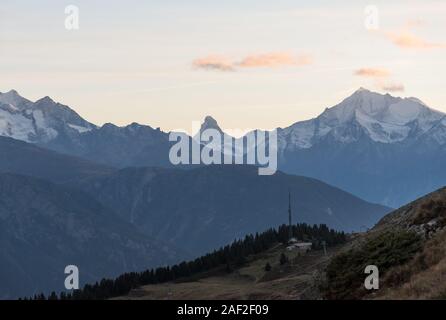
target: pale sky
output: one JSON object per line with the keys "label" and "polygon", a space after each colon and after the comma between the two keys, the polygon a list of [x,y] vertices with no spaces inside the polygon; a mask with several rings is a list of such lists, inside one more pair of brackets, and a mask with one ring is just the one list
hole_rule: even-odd
{"label": "pale sky", "polygon": [[[446,1],[438,0],[364,1],[232,0],[220,1],[188,0],[142,1],[130,0],[124,1],[2,0],[0,6],[0,93],[14,88],[22,95],[33,100],[48,96],[71,107],[87,120],[99,125],[110,122],[120,125],[136,122],[165,130],[180,129],[190,130],[192,121],[202,120],[206,115],[213,115],[223,128],[238,129],[283,127],[318,115],[326,108],[334,105],[361,86],[380,92],[389,92],[394,95],[418,97],[432,107],[446,112]],[[80,10],[79,30],[65,30],[65,8],[75,4]],[[379,26],[377,30],[366,29],[365,22],[372,16],[364,12],[369,4],[378,8]]]}

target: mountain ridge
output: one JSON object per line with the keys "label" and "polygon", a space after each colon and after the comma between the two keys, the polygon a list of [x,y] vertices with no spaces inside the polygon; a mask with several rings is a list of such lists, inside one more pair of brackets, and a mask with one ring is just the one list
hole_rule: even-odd
{"label": "mountain ridge", "polygon": [[[394,97],[389,94],[384,95],[361,88],[332,108],[328,108],[317,117],[309,120],[296,122],[285,128],[278,128],[278,169],[287,173],[312,177],[336,186],[371,202],[379,203],[392,207],[397,207],[444,185],[446,178],[442,165],[446,160],[446,119],[444,113],[431,109],[419,99]],[[169,133],[136,122],[122,128],[109,123],[99,127],[80,123],[74,124],[67,115],[73,115],[65,109],[61,116],[53,110],[64,109],[58,104],[54,104],[44,99],[42,106],[49,104],[53,116],[57,114],[58,121],[52,122],[51,117],[44,121],[36,121],[35,129],[30,130],[18,120],[11,106],[4,104],[0,108],[0,135],[13,136],[17,139],[28,141],[59,152],[84,158],[99,163],[118,168],[133,166],[150,166],[173,167],[169,159],[169,151],[174,143],[169,140]],[[215,119],[209,116],[203,121],[202,130],[207,127],[222,131]],[[38,109],[34,118],[45,118],[47,114]],[[9,93],[9,101],[17,100],[16,92]]]}
{"label": "mountain ridge", "polygon": [[[308,148],[314,145],[312,140],[324,138],[328,134],[332,133],[335,138],[342,142],[352,142],[352,140],[347,140],[343,139],[341,128],[348,123],[355,122],[361,126],[374,142],[389,143],[401,142],[409,137],[411,122],[420,119],[421,128],[423,133],[430,129],[439,121],[444,119],[445,114],[441,112],[430,108],[420,100],[415,98],[406,98],[394,97],[388,94],[384,95],[361,88],[358,90],[338,104],[330,108],[328,108],[317,117],[312,119],[295,123],[281,130],[280,135],[285,136],[294,134],[304,136],[303,140],[296,139],[295,143],[291,146],[302,148]],[[380,135],[379,129],[383,130]],[[441,124],[446,126],[446,122]]]}
{"label": "mountain ridge", "polygon": [[[371,119],[364,119],[361,117],[370,116],[381,116],[383,123],[398,125],[404,125],[417,118],[416,111],[425,111],[424,118],[432,117],[434,121],[443,120],[446,114],[429,107],[423,102],[417,98],[413,97],[402,98],[393,96],[389,94],[381,94],[361,87],[348,97],[331,108],[327,108],[316,117],[311,119],[295,122],[283,128],[279,127],[277,129],[283,133],[287,133],[291,131],[301,130],[300,126],[306,126],[317,119],[319,132],[325,134],[324,129],[320,127],[322,122],[340,124],[351,121],[354,115],[356,120],[363,121]],[[6,93],[0,93],[0,105],[9,104],[19,109],[42,109],[49,105],[56,106],[62,109],[68,110],[80,118],[81,118],[76,112],[69,107],[56,102],[47,96],[34,102],[20,96],[16,90],[11,90]],[[117,126],[110,123],[106,123],[102,126],[97,126],[82,119],[87,125],[86,130],[81,133],[105,127],[113,126],[117,129],[131,128],[135,126],[147,127],[153,130],[149,125],[144,125],[134,122],[128,125],[122,126]],[[201,130],[209,128],[215,129],[221,132],[223,131],[213,117],[208,114],[202,123]],[[375,140],[386,143],[402,141],[396,138],[388,140]],[[382,114],[383,111],[388,111],[388,114]],[[364,112],[357,115],[358,111]],[[410,117],[404,120],[404,116]],[[306,147],[304,144],[299,147]],[[441,124],[446,126],[446,122]]]}

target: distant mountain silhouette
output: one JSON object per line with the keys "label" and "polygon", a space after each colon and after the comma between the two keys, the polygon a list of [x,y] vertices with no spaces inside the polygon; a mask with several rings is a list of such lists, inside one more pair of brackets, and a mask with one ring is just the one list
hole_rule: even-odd
{"label": "distant mountain silhouette", "polygon": [[99,165],[90,161],[75,157],[62,154],[27,143],[10,138],[0,137],[0,172],[9,172],[19,174],[32,176],[49,180],[58,183],[63,183],[75,179],[77,180],[83,177],[107,174],[115,170],[110,167]]}
{"label": "distant mountain silhouette", "polygon": [[287,221],[288,191],[291,190],[293,215],[296,222],[323,223],[338,230],[352,231],[371,226],[390,209],[380,205],[371,204],[341,190],[314,179],[289,175],[279,172],[272,176],[259,176],[255,166],[210,166],[189,170],[157,168],[129,168],[106,175],[84,179],[71,185],[87,192],[104,205],[114,208],[123,219],[136,225],[141,230],[160,240],[174,243],[194,255],[206,252],[244,235],[279,225]]}

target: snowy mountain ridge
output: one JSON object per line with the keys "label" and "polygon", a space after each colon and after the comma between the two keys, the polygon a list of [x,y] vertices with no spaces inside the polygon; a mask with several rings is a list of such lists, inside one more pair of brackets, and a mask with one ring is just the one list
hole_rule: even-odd
{"label": "snowy mountain ridge", "polygon": [[[279,129],[279,149],[290,148],[306,149],[311,147],[322,139],[330,137],[339,142],[348,143],[358,141],[361,135],[365,135],[375,142],[384,143],[394,143],[403,141],[410,138],[416,138],[434,129],[443,129],[446,125],[445,114],[430,108],[417,98],[404,98],[394,97],[388,94],[383,95],[361,88],[332,108],[328,108],[316,118],[296,123],[284,129]],[[437,142],[446,143],[446,135],[437,136]]]}
{"label": "snowy mountain ridge", "polygon": [[[361,88],[335,106],[328,108],[317,117],[313,119],[297,122],[288,127],[278,129],[279,147],[280,152],[286,149],[307,149],[329,137],[338,142],[347,143],[358,141],[361,137],[366,136],[375,142],[384,143],[394,143],[416,138],[428,134],[433,141],[442,144],[446,142],[446,121],[445,114],[430,108],[417,98],[406,98],[394,97],[388,94],[384,95]],[[0,135],[9,137],[28,142],[48,142],[58,137],[62,131],[66,134],[73,135],[85,133],[97,128],[94,124],[88,122],[67,106],[54,102],[49,96],[33,102],[20,96],[14,89],[6,93],[0,93]],[[208,116],[203,123],[201,130],[208,128],[214,128],[222,132],[216,120]]]}
{"label": "snowy mountain ridge", "polygon": [[0,135],[28,142],[48,142],[55,139],[62,134],[74,135],[80,133],[92,130],[96,126],[82,119],[78,114],[68,107],[55,102],[50,97],[45,97],[35,102],[33,102],[20,96],[14,89],[6,93],[0,93]]}

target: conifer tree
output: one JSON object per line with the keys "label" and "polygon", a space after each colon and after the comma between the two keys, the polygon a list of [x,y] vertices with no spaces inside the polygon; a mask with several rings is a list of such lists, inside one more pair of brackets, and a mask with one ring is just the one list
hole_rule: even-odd
{"label": "conifer tree", "polygon": [[280,257],[280,265],[283,265],[287,263],[288,262],[288,258],[283,252]]}
{"label": "conifer tree", "polygon": [[267,272],[271,271],[272,268],[270,264],[268,263],[270,262],[267,262],[264,268],[265,271]]}

